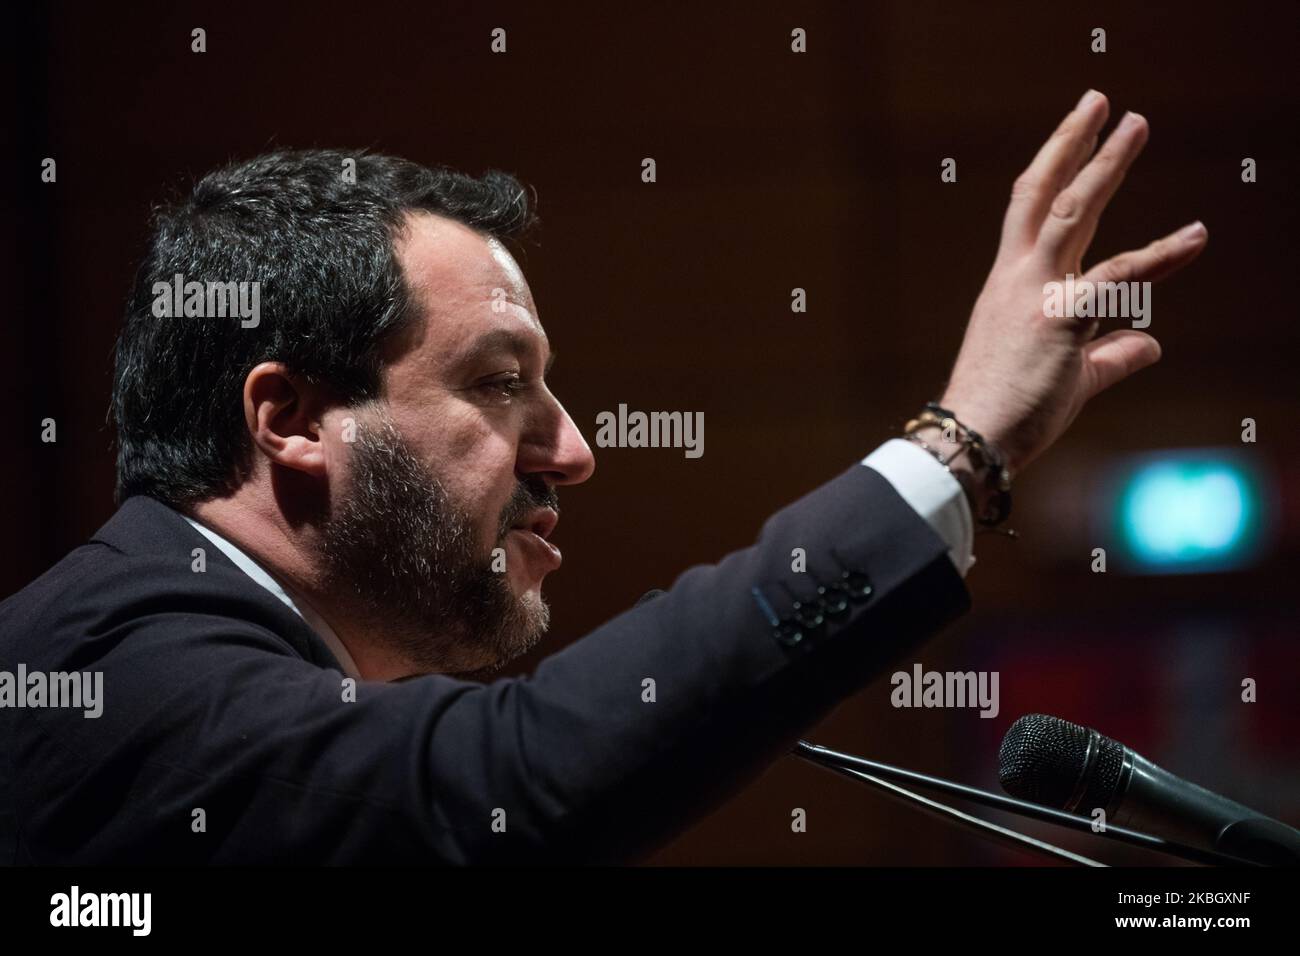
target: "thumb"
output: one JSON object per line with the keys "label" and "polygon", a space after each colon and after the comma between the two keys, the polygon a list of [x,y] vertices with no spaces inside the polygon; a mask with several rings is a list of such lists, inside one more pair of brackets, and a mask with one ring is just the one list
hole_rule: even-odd
{"label": "thumb", "polygon": [[1112,332],[1088,343],[1083,350],[1083,357],[1091,387],[1087,397],[1089,399],[1136,372],[1158,361],[1161,356],[1161,348],[1156,339],[1146,333],[1129,329]]}

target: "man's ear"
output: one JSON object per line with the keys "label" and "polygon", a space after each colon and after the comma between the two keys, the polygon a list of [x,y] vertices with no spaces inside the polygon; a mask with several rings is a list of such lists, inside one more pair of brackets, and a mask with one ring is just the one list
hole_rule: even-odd
{"label": "man's ear", "polygon": [[325,451],[321,434],[321,420],[327,408],[322,390],[291,373],[283,363],[263,362],[250,371],[244,383],[243,405],[246,424],[255,446],[273,463],[317,477],[324,477],[326,468]]}

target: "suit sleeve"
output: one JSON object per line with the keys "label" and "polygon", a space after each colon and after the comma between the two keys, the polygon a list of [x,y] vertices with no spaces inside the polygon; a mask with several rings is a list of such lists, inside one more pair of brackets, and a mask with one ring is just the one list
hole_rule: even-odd
{"label": "suit sleeve", "polygon": [[[44,715],[66,722],[55,736],[78,771],[28,812],[27,854],[34,862],[449,863],[628,862],[658,847],[734,794],[845,698],[970,605],[968,595],[947,554],[948,546],[878,472],[858,464],[767,520],[755,545],[683,572],[666,594],[621,614],[543,662],[531,676],[478,683],[432,675],[396,684],[360,682],[354,700],[346,700],[340,673],[304,661],[283,638],[212,593],[200,601],[167,592],[97,624],[104,656],[78,665],[104,669],[104,715],[95,721]],[[805,554],[806,570],[795,570],[797,548]]]}

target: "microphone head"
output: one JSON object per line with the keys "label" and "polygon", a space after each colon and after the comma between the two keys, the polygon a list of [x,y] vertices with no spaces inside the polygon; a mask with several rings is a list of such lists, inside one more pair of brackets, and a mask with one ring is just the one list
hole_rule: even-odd
{"label": "microphone head", "polygon": [[1124,761],[1124,746],[1090,729],[1049,715],[1031,714],[1019,718],[1008,730],[999,748],[999,782],[1010,796],[1059,809],[1088,814],[1096,807],[1110,808],[1119,787]]}

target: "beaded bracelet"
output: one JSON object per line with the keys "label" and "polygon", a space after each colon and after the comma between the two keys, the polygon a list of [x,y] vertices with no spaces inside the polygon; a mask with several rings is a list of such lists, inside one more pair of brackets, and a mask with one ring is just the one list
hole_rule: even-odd
{"label": "beaded bracelet", "polygon": [[[992,493],[987,511],[977,519],[982,526],[991,529],[1005,521],[1011,513],[1011,476],[1003,455],[996,447],[977,432],[960,422],[953,413],[934,402],[927,402],[922,412],[908,422],[904,429],[904,437],[920,446],[951,472],[949,462],[962,453],[967,453],[975,470],[984,472],[984,484]],[[914,433],[928,426],[937,426],[947,435],[955,432],[961,449],[949,459]],[[1005,532],[1014,537],[1015,531]]]}

